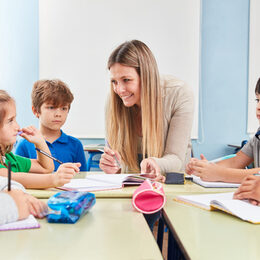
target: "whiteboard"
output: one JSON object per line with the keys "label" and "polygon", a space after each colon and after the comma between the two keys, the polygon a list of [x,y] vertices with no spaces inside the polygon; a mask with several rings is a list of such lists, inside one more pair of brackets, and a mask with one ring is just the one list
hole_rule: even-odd
{"label": "whiteboard", "polygon": [[59,78],[68,84],[75,97],[66,123],[63,129],[68,133],[80,138],[103,138],[105,134],[104,108],[109,89],[109,76],[106,65],[110,53],[120,44],[127,40],[137,39],[145,42],[154,54],[161,74],[171,74],[187,82],[194,91],[196,100],[195,117],[192,133],[193,139],[198,137],[198,111],[200,36],[200,0],[133,0],[129,1],[119,0],[39,0],[39,78]]}
{"label": "whiteboard", "polygon": [[260,10],[260,0],[250,0],[250,25],[249,48],[249,69],[248,92],[248,125],[247,129],[249,134],[254,134],[259,126],[259,123],[256,117],[256,113],[255,112],[256,108],[255,93],[255,88],[257,81],[260,76],[260,32],[259,28],[260,20],[259,14]]}

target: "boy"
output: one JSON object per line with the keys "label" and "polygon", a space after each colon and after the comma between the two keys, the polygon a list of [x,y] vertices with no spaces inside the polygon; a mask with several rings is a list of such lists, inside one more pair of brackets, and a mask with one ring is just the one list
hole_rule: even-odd
{"label": "boy", "polygon": [[[35,82],[33,88],[31,96],[32,100],[32,110],[34,114],[40,121],[40,130],[46,141],[52,156],[64,163],[69,162],[80,162],[81,164],[80,171],[86,171],[86,160],[82,144],[79,140],[71,136],[65,134],[61,129],[67,118],[71,104],[74,98],[73,95],[65,83],[59,80],[40,80]],[[33,159],[36,158],[36,153],[35,146],[31,143],[24,139],[18,143],[15,153],[18,155]],[[58,162],[54,161],[55,172],[59,166]]]}
{"label": "boy", "polygon": [[[187,164],[186,169],[187,174],[193,174],[200,177],[203,181],[219,181],[226,182],[241,183],[244,178],[249,175],[256,174],[260,171],[260,126],[255,136],[246,144],[243,147],[236,155],[235,157],[221,161],[217,163],[209,163],[203,155],[201,155],[201,160],[194,158]],[[259,78],[255,88],[256,102],[257,100],[256,111],[256,116],[260,122],[260,78]],[[255,168],[249,169],[244,168],[252,163],[253,161]]]}

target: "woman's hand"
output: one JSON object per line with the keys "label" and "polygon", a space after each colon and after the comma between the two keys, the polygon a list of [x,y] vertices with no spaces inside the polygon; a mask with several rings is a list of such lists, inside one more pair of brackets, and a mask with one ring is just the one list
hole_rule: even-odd
{"label": "woman's hand", "polygon": [[260,176],[248,175],[242,182],[240,186],[234,195],[234,199],[248,199],[250,203],[251,203],[254,205],[260,205]]}
{"label": "woman's hand", "polygon": [[142,160],[142,161],[140,165],[141,169],[141,173],[145,173],[146,175],[146,177],[153,179],[155,181],[165,182],[165,176],[162,175],[161,172],[160,168],[157,163],[156,163],[154,159],[150,158],[149,158]]}
{"label": "woman's hand", "polygon": [[113,151],[113,150],[107,147],[104,147],[104,152],[101,157],[99,165],[100,169],[101,169],[106,173],[110,174],[119,173],[121,172],[121,167],[120,163],[121,161],[121,157],[117,151]]}
{"label": "woman's hand", "polygon": [[56,187],[62,186],[65,184],[70,182],[70,181],[74,176],[74,175],[80,171],[79,167],[82,165],[79,163],[65,163],[60,165],[56,173],[55,173],[51,176],[52,178],[53,186]]}

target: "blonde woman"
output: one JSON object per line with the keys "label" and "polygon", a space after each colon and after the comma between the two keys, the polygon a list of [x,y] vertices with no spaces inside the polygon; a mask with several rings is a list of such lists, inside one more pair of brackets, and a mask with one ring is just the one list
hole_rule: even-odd
{"label": "blonde woman", "polygon": [[158,70],[156,61],[151,51],[143,42],[137,40],[133,40],[122,44],[115,49],[110,56],[108,62],[108,68],[110,73],[111,83],[111,90],[106,113],[106,133],[109,146],[105,147],[105,151],[100,160],[100,167],[104,172],[109,173],[140,172],[149,174],[150,177],[158,181],[165,182],[165,173],[175,171],[181,171],[185,169],[185,163],[189,161],[191,152],[190,139],[193,117],[193,95],[191,90],[181,81],[171,76],[160,77]]}

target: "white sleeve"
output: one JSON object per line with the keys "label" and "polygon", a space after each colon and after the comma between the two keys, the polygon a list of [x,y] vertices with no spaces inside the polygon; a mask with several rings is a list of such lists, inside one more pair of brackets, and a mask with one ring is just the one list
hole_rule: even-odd
{"label": "white sleeve", "polygon": [[18,218],[18,210],[16,205],[14,201],[11,196],[6,193],[2,192],[0,192],[0,225],[3,224],[16,221]]}

